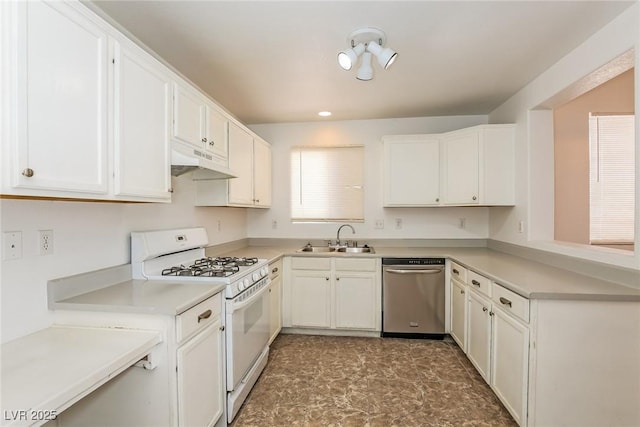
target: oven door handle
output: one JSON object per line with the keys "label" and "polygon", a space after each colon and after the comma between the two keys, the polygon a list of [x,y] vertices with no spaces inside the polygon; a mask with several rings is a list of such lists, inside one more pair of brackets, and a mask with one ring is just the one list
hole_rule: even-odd
{"label": "oven door handle", "polygon": [[250,297],[243,301],[238,303],[233,302],[232,305],[232,310],[235,311],[240,310],[254,302],[254,300],[261,296],[262,294],[266,293],[269,287],[270,280],[266,282],[268,283],[261,289],[256,293],[250,296]]}

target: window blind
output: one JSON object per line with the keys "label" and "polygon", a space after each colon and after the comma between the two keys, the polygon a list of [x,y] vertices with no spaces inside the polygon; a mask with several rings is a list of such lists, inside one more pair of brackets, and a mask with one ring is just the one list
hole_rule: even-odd
{"label": "window blind", "polygon": [[364,146],[345,146],[343,147],[294,147],[291,152],[291,216],[293,221],[364,221],[364,190],[363,186],[364,154]]}
{"label": "window blind", "polygon": [[635,138],[634,125],[635,117],[631,115],[589,115],[590,153],[590,242],[595,244],[634,243],[635,171]]}

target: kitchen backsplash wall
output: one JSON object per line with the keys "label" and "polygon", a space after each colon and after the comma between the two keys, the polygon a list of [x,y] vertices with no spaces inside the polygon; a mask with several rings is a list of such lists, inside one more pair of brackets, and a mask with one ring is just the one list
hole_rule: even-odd
{"label": "kitchen backsplash wall", "polygon": [[[248,215],[248,236],[261,238],[276,237],[316,239],[335,239],[338,223],[321,224],[292,223],[290,219],[290,151],[293,146],[306,145],[336,145],[361,144],[365,146],[365,223],[352,223],[357,233],[352,235],[347,229],[344,238],[362,241],[375,238],[414,238],[419,239],[452,238],[471,239],[488,237],[488,222],[489,208],[383,208],[382,177],[382,146],[381,137],[385,135],[439,133],[487,123],[487,116],[456,116],[299,123],[252,125],[251,129],[272,144],[273,170],[273,185],[272,208],[268,210],[251,210]],[[375,229],[376,220],[384,220],[384,229]],[[396,218],[402,219],[402,229],[396,229]],[[465,228],[459,228],[460,218],[465,218]]]}
{"label": "kitchen backsplash wall", "polygon": [[[2,231],[22,231],[22,259],[2,262],[0,294],[1,314],[1,341],[5,342],[49,325],[51,321],[51,315],[47,308],[47,280],[122,264],[130,262],[130,231],[201,226],[207,227],[211,245],[246,238],[246,209],[226,208],[194,207],[195,187],[189,176],[185,176],[173,179],[173,204],[139,204],[75,202],[33,200],[12,200],[4,199],[0,201]],[[40,256],[38,250],[38,230],[53,230],[53,254]]]}

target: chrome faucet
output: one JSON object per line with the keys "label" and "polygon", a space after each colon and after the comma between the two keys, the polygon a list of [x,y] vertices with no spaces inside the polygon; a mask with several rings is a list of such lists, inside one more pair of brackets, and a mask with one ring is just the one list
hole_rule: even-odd
{"label": "chrome faucet", "polygon": [[338,229],[337,233],[336,246],[339,246],[340,244],[340,232],[343,227],[347,227],[351,228],[352,232],[352,234],[355,234],[355,230],[351,225],[347,224],[342,224]]}

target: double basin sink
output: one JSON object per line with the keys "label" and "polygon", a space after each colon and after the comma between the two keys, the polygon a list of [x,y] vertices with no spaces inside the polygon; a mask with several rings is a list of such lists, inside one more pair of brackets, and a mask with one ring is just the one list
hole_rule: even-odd
{"label": "double basin sink", "polygon": [[374,248],[367,245],[361,246],[320,246],[315,246],[308,244],[302,248],[298,250],[298,252],[313,253],[375,253]]}

